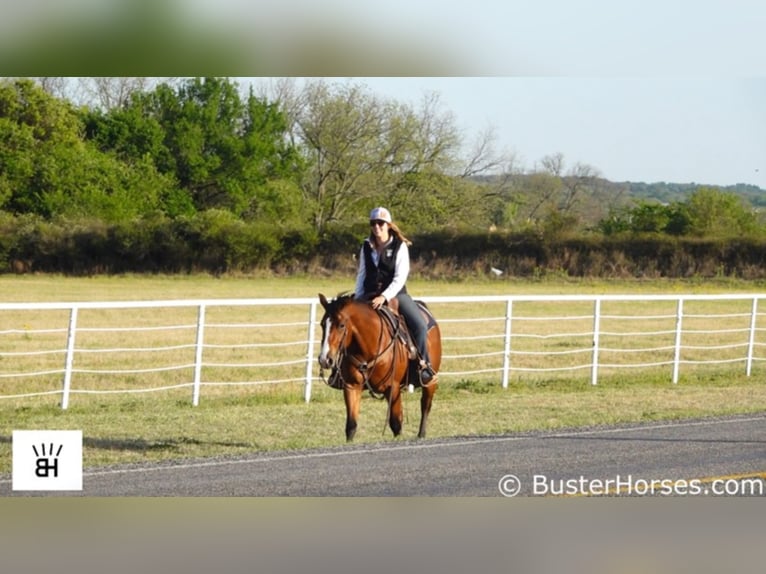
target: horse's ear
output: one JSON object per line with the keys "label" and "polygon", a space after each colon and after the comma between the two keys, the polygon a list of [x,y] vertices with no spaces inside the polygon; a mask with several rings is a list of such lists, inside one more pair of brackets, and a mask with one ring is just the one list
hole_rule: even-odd
{"label": "horse's ear", "polygon": [[324,294],[320,293],[318,294],[321,305],[322,303],[323,308],[327,309],[328,305],[328,302]]}

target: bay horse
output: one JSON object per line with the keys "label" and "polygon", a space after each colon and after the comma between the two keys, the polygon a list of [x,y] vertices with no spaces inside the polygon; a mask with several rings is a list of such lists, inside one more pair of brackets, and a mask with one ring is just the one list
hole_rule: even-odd
{"label": "bay horse", "polygon": [[[351,442],[356,432],[362,394],[366,389],[376,398],[386,398],[388,405],[388,424],[395,437],[401,433],[403,420],[402,389],[409,384],[421,387],[421,416],[418,437],[425,438],[427,421],[438,384],[436,376],[426,384],[421,383],[414,350],[408,336],[403,335],[406,329],[404,318],[389,310],[374,310],[367,301],[356,300],[352,294],[342,294],[329,301],[320,293],[319,298],[325,312],[321,322],[322,330],[321,350],[318,359],[321,369],[330,368],[337,372],[337,384],[328,383],[337,388],[342,388],[346,407],[346,439]],[[433,371],[438,372],[441,361],[441,336],[439,327],[423,302],[417,302],[428,325],[428,349]]]}

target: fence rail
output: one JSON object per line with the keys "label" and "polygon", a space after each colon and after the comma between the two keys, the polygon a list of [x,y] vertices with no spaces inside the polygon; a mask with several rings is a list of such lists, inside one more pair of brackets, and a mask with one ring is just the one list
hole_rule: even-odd
{"label": "fence rail", "polygon": [[[315,356],[321,334],[318,300],[313,298],[281,299],[216,299],[194,300],[0,304],[0,400],[59,395],[62,409],[68,408],[72,395],[158,392],[189,387],[193,406],[199,404],[203,388],[245,385],[302,384],[304,399],[310,402],[313,384],[322,380]],[[654,295],[520,295],[424,297],[441,324],[443,343],[441,382],[470,378],[498,382],[506,389],[513,379],[585,376],[596,386],[600,377],[631,368],[665,372],[672,383],[678,383],[681,369],[704,369],[714,365],[741,364],[748,377],[757,362],[766,361],[766,325],[758,303],[766,294]]]}

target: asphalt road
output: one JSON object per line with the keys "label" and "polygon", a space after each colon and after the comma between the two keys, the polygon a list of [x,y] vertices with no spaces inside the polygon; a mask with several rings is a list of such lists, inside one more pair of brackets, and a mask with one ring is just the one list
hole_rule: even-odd
{"label": "asphalt road", "polygon": [[[91,496],[193,496],[304,497],[365,497],[414,496],[481,497],[563,495],[570,496],[611,494],[628,495],[713,495],[717,494],[766,496],[766,414],[757,415],[544,433],[411,441],[392,440],[372,445],[350,445],[339,448],[262,454],[245,457],[84,470],[83,491],[69,494]],[[10,480],[0,480],[0,495],[46,494],[11,491]]]}

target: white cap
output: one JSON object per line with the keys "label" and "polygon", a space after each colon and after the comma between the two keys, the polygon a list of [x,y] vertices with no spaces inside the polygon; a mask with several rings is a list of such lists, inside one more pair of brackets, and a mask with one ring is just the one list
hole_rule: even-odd
{"label": "white cap", "polygon": [[389,210],[383,207],[376,207],[370,212],[370,216],[369,218],[371,221],[376,220],[381,220],[387,223],[392,223],[392,218]]}

